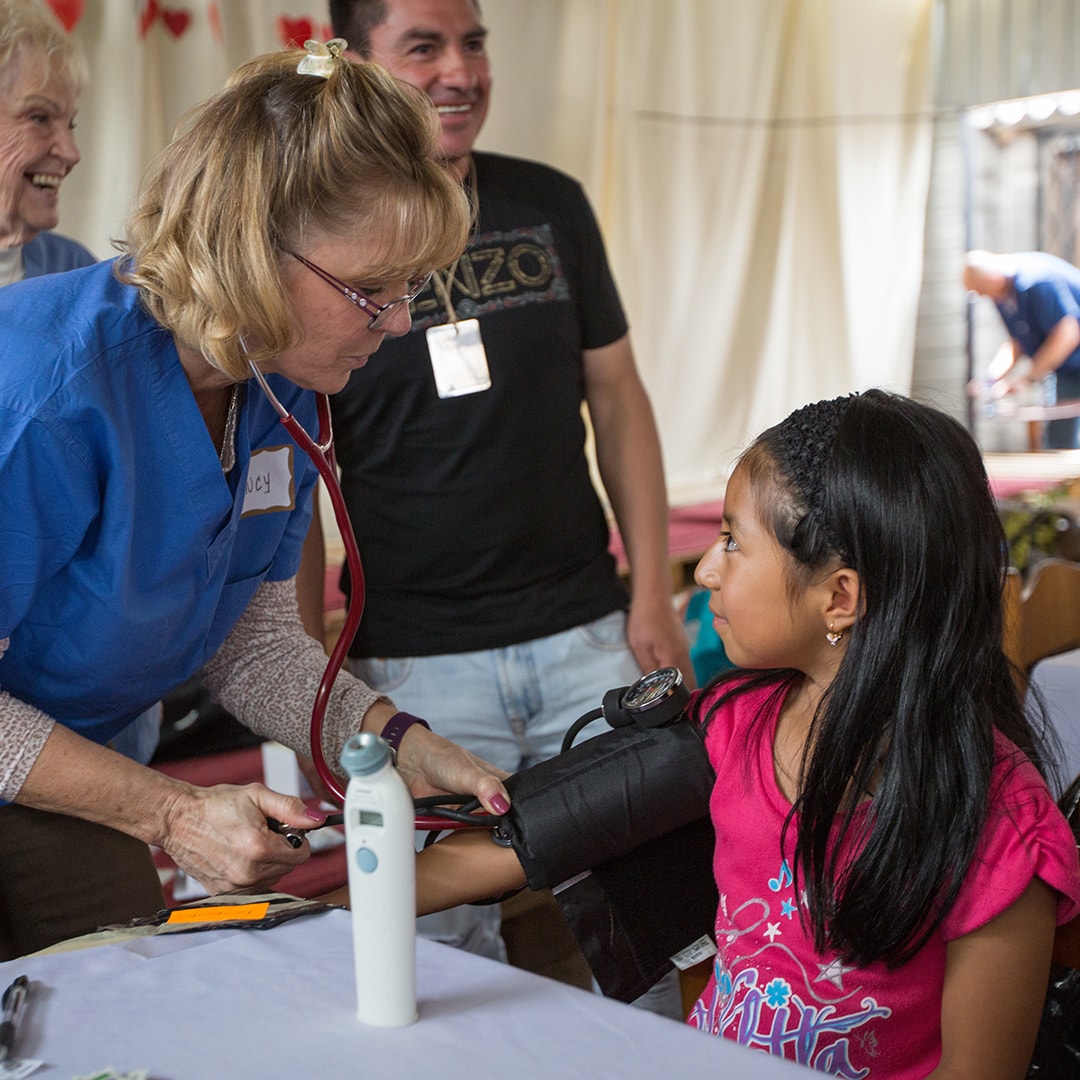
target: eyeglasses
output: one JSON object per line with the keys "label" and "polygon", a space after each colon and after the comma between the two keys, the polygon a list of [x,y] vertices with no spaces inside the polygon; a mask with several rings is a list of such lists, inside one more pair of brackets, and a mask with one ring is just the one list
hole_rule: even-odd
{"label": "eyeglasses", "polygon": [[385,304],[380,304],[359,292],[325,270],[302,256],[288,249],[283,249],[290,255],[337,290],[353,304],[369,315],[368,328],[374,330],[381,329],[401,306],[410,304],[429,282],[432,275],[428,274],[421,279],[409,283],[409,292],[405,295],[392,300]]}

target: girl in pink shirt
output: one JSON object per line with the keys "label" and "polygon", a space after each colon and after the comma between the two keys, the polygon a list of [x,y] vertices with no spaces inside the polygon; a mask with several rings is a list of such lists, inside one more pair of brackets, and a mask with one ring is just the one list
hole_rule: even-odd
{"label": "girl in pink shirt", "polygon": [[720,895],[714,975],[688,1020],[691,1024],[845,1078],[1022,1078],[1027,1070],[1046,989],[1055,926],[1080,911],[1080,879],[1075,842],[1040,773],[1046,758],[1024,711],[1002,648],[1002,588],[1007,552],[978,449],[966,431],[950,417],[901,397],[874,391],[804,407],[758,438],[741,458],[727,487],[722,533],[697,568],[727,654],[743,671],[720,680],[695,702],[717,779],[709,806],[717,837],[714,871]]}
{"label": "girl in pink shirt", "polygon": [[[688,1018],[691,1025],[849,1080],[1021,1079],[1026,1075],[1047,987],[1055,926],[1080,913],[1080,868],[1075,841],[1043,778],[1050,757],[1024,709],[1002,646],[1002,589],[1008,551],[977,446],[962,426],[941,412],[880,390],[805,406],[759,437],[741,457],[727,486],[722,533],[696,569],[727,654],[737,666],[697,694],[690,708],[705,728],[706,748],[717,775],[709,809],[717,835],[714,869],[719,894],[714,975]],[[521,884],[514,852],[462,835],[421,857],[420,909]]]}

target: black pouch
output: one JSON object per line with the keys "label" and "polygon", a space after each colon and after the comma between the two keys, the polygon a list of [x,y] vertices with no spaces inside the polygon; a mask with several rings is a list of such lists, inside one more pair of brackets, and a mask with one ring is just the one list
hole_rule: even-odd
{"label": "black pouch", "polygon": [[1077,1080],[1080,1076],[1080,969],[1055,965],[1051,969],[1050,982],[1034,1053],[1027,1075],[1028,1080]]}
{"label": "black pouch", "polygon": [[645,844],[626,855],[610,860],[555,892],[555,898],[603,994],[625,1002],[634,1001],[673,968],[673,957],[697,945],[704,945],[692,958],[702,959],[711,954],[718,897],[711,865],[716,836],[708,816]]}

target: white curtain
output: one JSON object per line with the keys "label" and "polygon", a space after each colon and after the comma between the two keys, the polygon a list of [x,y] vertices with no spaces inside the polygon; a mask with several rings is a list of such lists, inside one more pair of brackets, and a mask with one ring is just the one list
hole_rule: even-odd
{"label": "white curtain", "polygon": [[751,5],[728,0],[485,0],[495,78],[494,106],[481,145],[550,161],[582,179],[600,217],[630,320],[637,357],[658,415],[672,497],[677,503],[718,493],[734,456],[754,434],[807,401],[879,384],[903,392],[910,388],[932,131],[930,80],[933,0],[759,0]]}
{"label": "white curtain", "polygon": [[101,258],[112,253],[111,240],[122,233],[123,221],[145,165],[167,141],[183,112],[218,89],[232,69],[252,56],[310,36],[330,36],[325,0],[278,0],[47,0],[86,51],[91,66],[91,84],[80,108],[77,135],[83,161],[63,185],[61,230],[83,241]]}
{"label": "white curtain", "polygon": [[[905,391],[910,383],[931,143],[930,66],[932,0],[483,0],[495,81],[493,108],[480,146],[547,161],[581,178],[598,213],[631,322],[635,351],[657,413],[674,502],[716,493],[734,454],[758,431],[804,402],[878,384]],[[79,135],[84,161],[64,186],[62,229],[107,256],[143,166],[187,107],[214,90],[241,60],[294,39],[329,36],[322,0],[170,0],[56,0],[91,59],[94,80],[83,105]]]}

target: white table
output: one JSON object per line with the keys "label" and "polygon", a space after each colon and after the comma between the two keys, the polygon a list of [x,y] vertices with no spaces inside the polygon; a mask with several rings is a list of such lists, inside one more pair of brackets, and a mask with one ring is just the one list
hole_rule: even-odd
{"label": "white table", "polygon": [[[1031,671],[1031,685],[1040,691],[1045,701],[1050,720],[1062,744],[1063,755],[1062,768],[1062,781],[1067,785],[1080,771],[1080,648],[1043,659],[1034,665]],[[1060,789],[1054,793],[1060,795]]]}
{"label": "white table", "polygon": [[473,1080],[485,1076],[615,1079],[701,1075],[723,1080],[793,1080],[817,1073],[687,1028],[674,1021],[544,978],[421,939],[418,944],[419,1021],[407,1028],[381,1029],[361,1025],[355,1018],[350,915],[336,910],[304,917],[269,930],[224,930],[158,937],[0,963],[0,987],[24,972],[32,981],[30,1004],[20,1026],[16,1057],[44,1059],[49,1066],[32,1075],[67,1079],[111,1066],[121,1072],[147,1068],[153,1080],[268,1080],[323,1077],[424,1080]]}

